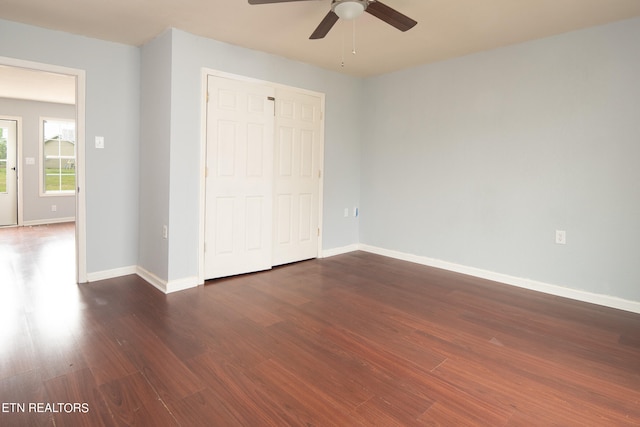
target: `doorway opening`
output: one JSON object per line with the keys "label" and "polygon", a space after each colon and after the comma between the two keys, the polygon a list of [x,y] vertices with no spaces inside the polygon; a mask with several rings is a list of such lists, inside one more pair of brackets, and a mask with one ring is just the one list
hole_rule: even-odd
{"label": "doorway opening", "polygon": [[[9,245],[18,232],[24,238],[42,239],[42,233],[49,238],[58,231],[66,251],[65,260],[69,259],[75,283],[86,283],[86,214],[84,188],[85,71],[81,70],[9,58],[0,57],[0,122],[6,153],[2,154],[2,142],[0,142],[0,175],[4,172],[4,184],[0,190],[15,186],[15,190],[9,195],[7,223],[3,217],[5,211],[0,213],[4,228],[0,228],[0,232],[6,232],[3,245]],[[8,140],[14,131],[8,129],[15,123],[15,142]],[[0,211],[5,206],[0,202]]]}

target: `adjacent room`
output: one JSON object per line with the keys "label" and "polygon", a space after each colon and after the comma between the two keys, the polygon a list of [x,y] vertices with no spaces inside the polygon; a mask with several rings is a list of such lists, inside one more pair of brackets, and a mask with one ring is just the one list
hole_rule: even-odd
{"label": "adjacent room", "polygon": [[640,143],[640,4],[635,0],[541,2],[537,1],[282,0],[79,3],[36,0],[4,4],[0,10],[0,314],[0,425],[488,425],[638,425],[640,393]]}

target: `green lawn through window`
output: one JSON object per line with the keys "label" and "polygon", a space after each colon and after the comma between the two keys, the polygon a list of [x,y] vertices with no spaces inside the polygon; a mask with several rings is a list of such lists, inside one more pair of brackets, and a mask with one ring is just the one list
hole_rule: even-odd
{"label": "green lawn through window", "polygon": [[6,191],[6,167],[3,165],[4,166],[0,167],[0,193],[5,193]]}
{"label": "green lawn through window", "polygon": [[60,169],[46,168],[45,191],[75,191],[75,170],[71,169]]}

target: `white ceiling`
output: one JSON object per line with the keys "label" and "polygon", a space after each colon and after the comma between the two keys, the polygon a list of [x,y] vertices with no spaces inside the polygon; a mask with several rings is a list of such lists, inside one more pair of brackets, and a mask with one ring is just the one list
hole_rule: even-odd
{"label": "white ceiling", "polygon": [[[356,56],[352,55],[352,23],[347,21],[337,23],[325,39],[309,40],[309,36],[330,9],[331,0],[288,1],[282,4],[250,5],[244,0],[1,0],[0,18],[116,42],[141,46],[167,28],[172,27],[213,39],[294,59],[355,76],[372,76],[408,67],[624,19],[640,16],[640,0],[382,0],[385,4],[418,21],[418,25],[404,34],[367,13],[355,20]],[[340,65],[344,51],[345,66]]]}

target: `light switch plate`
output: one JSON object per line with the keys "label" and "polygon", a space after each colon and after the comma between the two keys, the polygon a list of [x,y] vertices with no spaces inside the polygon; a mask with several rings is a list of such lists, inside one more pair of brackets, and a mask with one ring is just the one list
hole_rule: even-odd
{"label": "light switch plate", "polygon": [[104,148],[104,137],[102,136],[96,136],[95,139],[95,148],[101,149]]}

